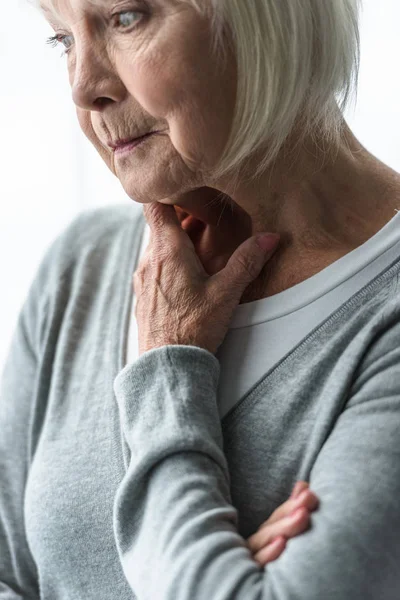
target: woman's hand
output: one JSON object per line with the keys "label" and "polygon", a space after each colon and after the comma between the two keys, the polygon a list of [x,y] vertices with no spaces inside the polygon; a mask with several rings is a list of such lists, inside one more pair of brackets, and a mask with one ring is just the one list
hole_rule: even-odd
{"label": "woman's hand", "polygon": [[253,228],[252,221],[249,215],[231,199],[214,188],[203,187],[187,192],[178,198],[179,205],[173,205],[182,227],[189,236],[197,254],[207,274],[213,275],[224,268],[234,251],[246,240],[251,237]]}
{"label": "woman's hand", "polygon": [[173,206],[156,202],[144,205],[144,213],[151,230],[150,242],[133,278],[134,287],[137,300],[136,314],[139,336],[139,355],[149,350],[167,345],[189,345],[201,347],[215,354],[226,335],[234,311],[247,287],[259,274],[276,249],[279,235],[271,234],[269,250],[263,250],[256,242],[256,237],[251,237],[246,240],[233,252],[224,268],[211,276],[206,272],[196,252],[190,237],[182,228]]}
{"label": "woman's hand", "polygon": [[310,491],[307,482],[299,481],[296,485],[289,499],[275,510],[266,522],[261,525],[255,534],[248,538],[247,544],[253,555],[254,560],[263,566],[277,559],[285,549],[287,540],[301,534],[309,528],[310,520],[310,513],[318,507],[319,502],[317,496]]}

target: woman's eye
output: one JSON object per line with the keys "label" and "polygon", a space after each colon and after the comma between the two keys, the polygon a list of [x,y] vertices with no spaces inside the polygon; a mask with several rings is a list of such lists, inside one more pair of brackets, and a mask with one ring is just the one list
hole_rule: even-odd
{"label": "woman's eye", "polygon": [[54,36],[50,37],[47,39],[47,43],[51,45],[52,47],[56,47],[60,44],[64,46],[65,50],[64,54],[68,54],[71,48],[73,43],[73,39],[72,36],[68,35],[61,34],[57,34]]}
{"label": "woman's eye", "polygon": [[130,27],[132,25],[138,20],[137,17],[140,14],[136,11],[125,11],[123,12],[117,13],[115,16],[116,21],[116,25],[119,27],[126,28]]}
{"label": "woman's eye", "polygon": [[[143,15],[137,11],[125,11],[116,14],[112,17],[116,20],[115,21],[116,26],[123,29],[128,29],[138,21],[140,21]],[[48,38],[46,42],[53,47],[57,47],[60,43],[63,47],[64,45],[65,50],[62,56],[69,53],[73,44],[73,38],[71,35],[59,34],[55,34],[57,35]]]}

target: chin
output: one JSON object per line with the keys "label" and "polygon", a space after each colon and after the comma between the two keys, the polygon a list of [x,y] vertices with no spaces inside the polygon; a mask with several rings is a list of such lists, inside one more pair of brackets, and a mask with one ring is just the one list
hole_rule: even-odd
{"label": "chin", "polygon": [[[154,202],[158,202],[169,205],[178,205],[184,202],[184,196],[203,185],[194,185],[193,179],[190,179],[178,181],[174,180],[172,181],[166,178],[164,173],[162,177],[156,177],[152,178],[148,175],[142,178],[137,175],[126,178],[119,178],[121,185],[129,197],[134,201],[140,204],[145,204]],[[139,183],[142,180],[142,184]]]}

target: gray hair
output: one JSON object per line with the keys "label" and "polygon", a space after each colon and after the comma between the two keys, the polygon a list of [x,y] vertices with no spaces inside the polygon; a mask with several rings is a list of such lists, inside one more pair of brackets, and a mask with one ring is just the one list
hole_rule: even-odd
{"label": "gray hair", "polygon": [[352,98],[353,90],[356,98],[360,58],[360,42],[358,21],[362,0],[180,0],[190,4],[203,15],[211,18],[214,37],[213,48],[218,58],[225,57],[223,33],[229,31],[236,57],[238,74],[236,106],[231,131],[221,160],[214,173],[216,178],[236,171],[253,152],[262,150],[262,158],[254,177],[259,176],[274,162],[288,137],[295,129],[301,131],[296,146],[309,136],[320,147],[338,149],[342,139],[344,120],[343,114]]}

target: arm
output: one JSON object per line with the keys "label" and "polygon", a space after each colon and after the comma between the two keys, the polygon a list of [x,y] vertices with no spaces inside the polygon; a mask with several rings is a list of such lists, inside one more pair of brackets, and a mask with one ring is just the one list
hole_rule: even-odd
{"label": "arm", "polygon": [[35,563],[30,552],[25,533],[24,518],[24,496],[28,470],[30,416],[34,394],[37,359],[35,351],[35,332],[32,326],[36,320],[35,316],[38,300],[34,285],[20,313],[7,358],[2,374],[0,390],[0,600],[34,600],[40,597]]}
{"label": "arm", "polygon": [[195,347],[169,346],[147,352],[117,375],[114,385],[125,435],[131,450],[130,466],[117,492],[114,505],[114,526],[117,547],[126,578],[139,600],[257,600],[350,600],[398,600],[400,591],[398,568],[400,561],[400,443],[400,329],[398,325],[385,333],[366,358],[346,408],[318,456],[310,477],[310,485],[322,503],[314,516],[312,530],[292,540],[280,558],[263,570],[253,561],[243,539],[237,532],[237,514],[230,501],[228,470],[222,447],[222,436],[216,402],[219,363],[212,354]]}
{"label": "arm", "polygon": [[[64,242],[69,230],[68,226],[53,241],[46,250],[31,284],[19,314],[5,363],[0,377],[0,600],[39,600],[40,594],[37,568],[30,549],[26,534],[24,512],[25,490],[38,433],[33,431],[38,424],[35,405],[39,394],[41,363],[47,334],[48,316],[50,309],[50,288],[61,274],[52,268],[53,264],[61,263],[60,257],[64,256]],[[74,221],[79,224],[79,218]]]}

